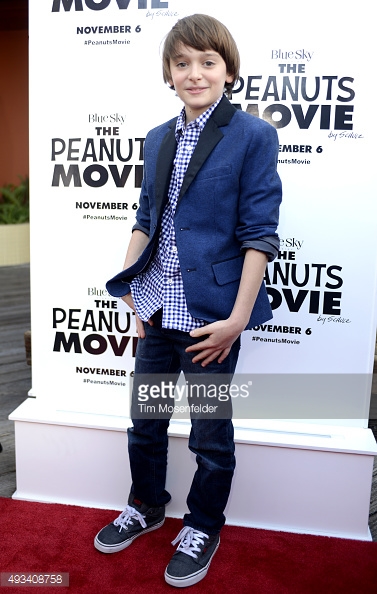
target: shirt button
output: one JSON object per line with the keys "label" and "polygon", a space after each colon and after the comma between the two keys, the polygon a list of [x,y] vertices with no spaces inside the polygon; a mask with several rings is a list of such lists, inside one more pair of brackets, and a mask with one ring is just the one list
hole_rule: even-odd
{"label": "shirt button", "polygon": [[172,246],[172,252],[177,252],[177,247],[176,246]]}
{"label": "shirt button", "polygon": [[173,280],[171,278],[167,280],[167,284],[169,285],[172,285],[173,284]]}

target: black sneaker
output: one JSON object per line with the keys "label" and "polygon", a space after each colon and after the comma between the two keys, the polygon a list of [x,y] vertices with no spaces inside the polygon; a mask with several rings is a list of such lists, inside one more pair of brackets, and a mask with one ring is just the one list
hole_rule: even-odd
{"label": "black sneaker", "polygon": [[165,506],[152,508],[138,500],[131,494],[125,509],[114,522],[103,528],[96,536],[94,540],[94,545],[96,549],[104,553],[113,553],[121,551],[127,547],[139,536],[143,534],[159,528],[163,525],[165,518]]}
{"label": "black sneaker", "polygon": [[220,539],[219,534],[210,536],[202,532],[189,527],[184,527],[172,543],[174,545],[179,541],[179,545],[165,571],[165,581],[172,586],[181,587],[186,587],[195,584],[203,579],[206,575],[213,557],[220,543]]}

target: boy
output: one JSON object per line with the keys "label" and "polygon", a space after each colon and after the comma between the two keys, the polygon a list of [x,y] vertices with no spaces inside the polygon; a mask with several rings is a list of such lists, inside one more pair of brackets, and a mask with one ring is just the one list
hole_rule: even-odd
{"label": "boy", "polygon": [[[181,370],[188,377],[199,373],[201,378],[217,377],[232,379],[237,362],[241,332],[272,318],[269,301],[262,281],[267,261],[275,258],[279,245],[276,231],[281,193],[281,185],[276,170],[278,143],[275,129],[264,121],[235,109],[223,94],[225,88],[229,93],[239,76],[239,55],[235,42],[226,28],[214,18],[204,15],[194,15],[178,21],[165,40],[163,55],[163,76],[185,105],[179,117],[152,130],[145,140],[144,175],[137,215],[123,270],[106,285],[110,294],[120,297],[135,310],[138,342],[135,364],[135,378],[147,373],[177,378]],[[219,534],[225,520],[224,511],[229,495],[235,463],[230,398],[219,418],[191,418],[190,450],[196,454],[197,468],[187,500],[189,512],[184,517],[184,526],[173,544],[180,543],[165,571],[165,580],[175,587],[191,586],[204,578],[220,541]],[[133,426],[128,432],[132,484],[127,507],[114,522],[101,530],[95,538],[95,548],[106,553],[119,551],[130,545],[135,538],[162,525],[170,495],[165,489],[169,418],[133,418]]]}

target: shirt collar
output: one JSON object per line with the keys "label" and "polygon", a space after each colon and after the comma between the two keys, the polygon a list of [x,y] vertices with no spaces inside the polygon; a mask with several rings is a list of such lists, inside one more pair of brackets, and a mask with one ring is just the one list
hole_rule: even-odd
{"label": "shirt collar", "polygon": [[220,96],[218,100],[207,109],[204,113],[200,115],[186,126],[186,114],[184,106],[178,117],[175,130],[175,135],[178,141],[180,137],[182,137],[187,127],[196,127],[200,129],[200,133],[202,131],[213,112],[220,102],[223,96]]}

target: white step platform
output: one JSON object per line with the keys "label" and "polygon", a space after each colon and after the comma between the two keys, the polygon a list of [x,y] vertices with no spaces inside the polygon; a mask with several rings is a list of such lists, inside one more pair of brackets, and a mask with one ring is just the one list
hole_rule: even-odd
{"label": "white step platform", "polygon": [[[237,466],[226,513],[228,524],[364,540],[371,540],[368,524],[373,458],[377,453],[377,448],[372,432],[368,429],[288,422],[252,421],[249,428],[236,428],[235,434]],[[14,499],[67,504],[107,509],[122,510],[126,504],[130,485],[130,477],[127,449],[127,428],[130,424],[129,418],[57,411],[35,398],[29,398],[9,416],[15,423],[17,484]],[[187,509],[185,501],[196,465],[194,457],[188,449],[189,422],[173,421],[170,428],[167,488],[172,495],[172,500],[167,507],[167,516],[181,518]]]}

